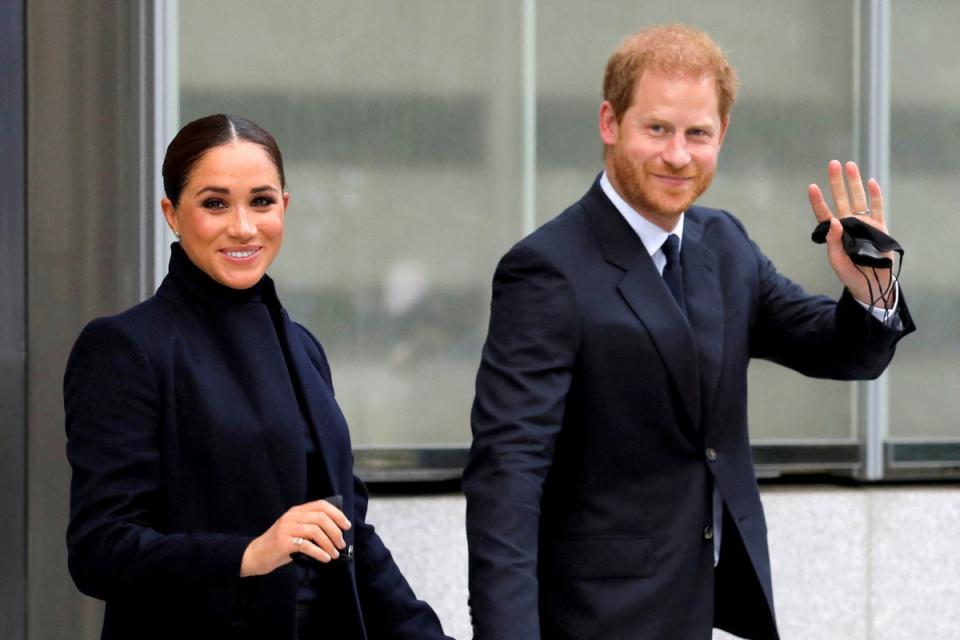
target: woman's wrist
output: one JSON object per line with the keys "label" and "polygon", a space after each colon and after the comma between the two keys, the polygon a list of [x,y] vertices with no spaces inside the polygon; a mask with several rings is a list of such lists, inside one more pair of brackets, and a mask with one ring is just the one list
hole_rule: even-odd
{"label": "woman's wrist", "polygon": [[256,549],[259,538],[256,538],[249,543],[244,551],[241,562],[240,573],[240,578],[258,575],[262,572],[257,570],[256,554],[257,555]]}

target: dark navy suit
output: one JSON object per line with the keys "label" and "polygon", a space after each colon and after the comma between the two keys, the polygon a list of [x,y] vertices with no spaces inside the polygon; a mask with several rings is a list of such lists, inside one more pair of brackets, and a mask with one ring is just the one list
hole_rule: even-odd
{"label": "dark navy suit", "polygon": [[[680,310],[640,240],[596,183],[581,200],[512,248],[499,263],[494,279],[490,326],[477,379],[472,421],[474,440],[463,484],[466,493],[472,615],[477,640],[708,639],[714,624],[749,638],[777,638],[765,525],[747,434],[747,367],[751,357],[767,358],[811,376],[861,380],[879,375],[893,356],[895,341],[914,328],[902,295],[899,304],[900,329],[884,327],[845,292],[839,301],[807,294],[779,273],[748,237],[740,223],[726,212],[693,206],[685,215],[681,257],[689,321]],[[720,562],[715,570],[711,523],[714,482],[726,506]]]}
{"label": "dark navy suit", "polygon": [[325,476],[312,482],[343,496],[343,510],[354,526],[345,534],[354,556],[321,568],[317,588],[337,638],[400,638],[412,640],[444,637],[434,612],[415,597],[371,525],[364,523],[368,496],[353,474],[348,428],[335,400],[327,360],[316,339],[282,311],[269,278],[263,278],[257,297],[223,287],[207,278],[175,244],[170,270],[155,296],[117,316],[95,320],[84,329],[72,351],[65,376],[67,452],[73,471],[68,542],[70,571],[82,593],[107,601],[102,638],[294,638],[299,569],[291,563],[263,577],[238,578],[244,548],[289,508],[304,502],[307,484],[303,437],[306,423],[319,445]]}

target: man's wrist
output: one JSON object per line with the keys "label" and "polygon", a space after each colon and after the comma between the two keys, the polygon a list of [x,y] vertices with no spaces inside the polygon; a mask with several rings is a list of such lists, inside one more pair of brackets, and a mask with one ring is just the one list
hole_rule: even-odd
{"label": "man's wrist", "polygon": [[849,291],[854,300],[878,320],[882,322],[887,322],[896,315],[899,299],[899,284],[895,283],[891,292],[884,298],[879,297],[871,303],[863,301],[854,291]]}

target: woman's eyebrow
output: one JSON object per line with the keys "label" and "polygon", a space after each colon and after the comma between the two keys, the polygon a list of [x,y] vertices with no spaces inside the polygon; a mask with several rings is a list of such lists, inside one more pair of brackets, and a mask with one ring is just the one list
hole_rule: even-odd
{"label": "woman's eyebrow", "polygon": [[206,186],[197,191],[195,195],[198,195],[206,191],[209,191],[226,195],[229,195],[230,191],[227,187],[211,186]]}

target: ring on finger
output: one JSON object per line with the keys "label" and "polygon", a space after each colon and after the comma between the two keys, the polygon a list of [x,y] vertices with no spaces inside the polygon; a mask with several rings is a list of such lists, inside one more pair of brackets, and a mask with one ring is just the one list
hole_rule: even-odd
{"label": "ring on finger", "polygon": [[294,545],[298,547],[299,547],[303,544],[304,540],[302,537],[296,536],[292,539]]}
{"label": "ring on finger", "polygon": [[863,210],[855,211],[852,212],[853,215],[858,216],[867,216],[871,214],[871,212],[868,208]]}

